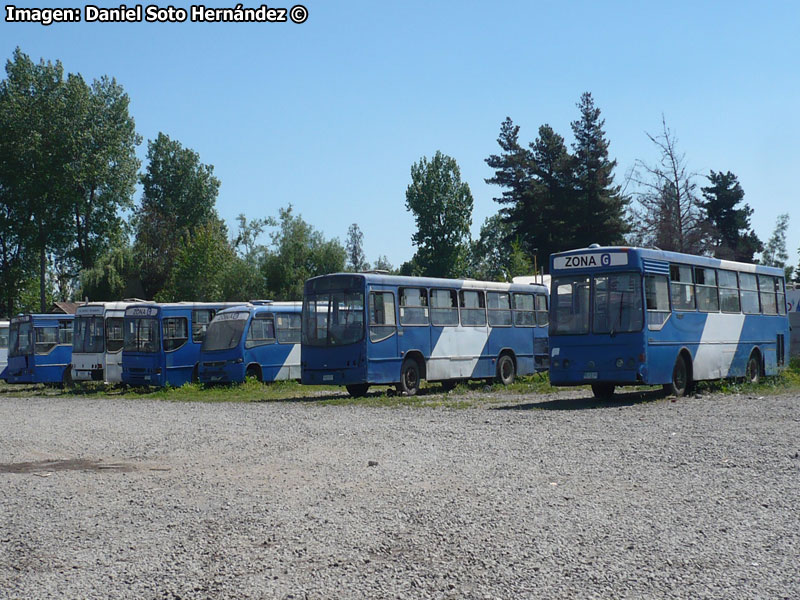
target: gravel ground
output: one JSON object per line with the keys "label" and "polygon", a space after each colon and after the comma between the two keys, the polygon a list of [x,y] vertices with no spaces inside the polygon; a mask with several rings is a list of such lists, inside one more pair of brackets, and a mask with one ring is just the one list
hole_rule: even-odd
{"label": "gravel ground", "polygon": [[0,398],[0,598],[638,598],[800,598],[800,396],[711,396],[674,401],[630,395],[615,403],[597,404],[574,391],[552,396],[487,395],[480,407],[467,409],[324,406],[302,401],[255,404],[216,404],[68,398]]}

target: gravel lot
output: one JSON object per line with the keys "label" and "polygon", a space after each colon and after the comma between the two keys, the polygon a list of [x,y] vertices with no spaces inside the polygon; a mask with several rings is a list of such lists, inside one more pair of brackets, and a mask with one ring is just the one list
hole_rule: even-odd
{"label": "gravel lot", "polygon": [[552,396],[487,396],[479,409],[329,407],[302,401],[253,404],[216,404],[68,398],[0,398],[0,598],[725,598],[800,598],[800,397],[711,396],[674,401],[630,395],[615,403],[597,404],[575,391]]}

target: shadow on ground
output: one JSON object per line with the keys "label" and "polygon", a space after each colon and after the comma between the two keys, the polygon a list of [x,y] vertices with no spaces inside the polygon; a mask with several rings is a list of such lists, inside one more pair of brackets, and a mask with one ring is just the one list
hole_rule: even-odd
{"label": "shadow on ground", "polygon": [[616,408],[650,402],[665,398],[664,390],[656,389],[657,390],[621,392],[615,393],[612,399],[606,400],[597,399],[588,391],[586,397],[568,398],[558,398],[537,402],[495,407],[491,410],[537,410],[570,411],[593,409],[599,409]]}

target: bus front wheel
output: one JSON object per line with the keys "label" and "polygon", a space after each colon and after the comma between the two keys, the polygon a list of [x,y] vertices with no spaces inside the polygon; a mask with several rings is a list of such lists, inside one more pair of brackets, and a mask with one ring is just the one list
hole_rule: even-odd
{"label": "bus front wheel", "polygon": [[497,379],[505,386],[513,384],[515,377],[515,367],[513,359],[507,354],[500,356],[497,363]]}
{"label": "bus front wheel", "polygon": [[685,396],[690,387],[690,381],[689,370],[684,357],[679,355],[673,369],[672,382],[663,386],[665,391],[668,395],[672,395],[679,397]]}
{"label": "bus front wheel", "polygon": [[352,384],[350,385],[346,385],[346,388],[349,394],[353,397],[360,397],[365,396],[370,386],[367,384]]}
{"label": "bus front wheel", "polygon": [[591,388],[594,396],[598,399],[604,400],[608,400],[612,399],[614,394],[615,388],[615,384],[605,383],[600,383],[596,384],[592,384]]}
{"label": "bus front wheel", "polygon": [[760,380],[761,370],[759,358],[754,351],[749,357],[746,368],[746,382],[753,384],[758,384]]}
{"label": "bus front wheel", "polygon": [[420,385],[420,372],[419,367],[416,361],[408,359],[403,362],[401,369],[401,375],[400,382],[397,386],[399,392],[404,393],[409,396],[414,396],[418,392]]}

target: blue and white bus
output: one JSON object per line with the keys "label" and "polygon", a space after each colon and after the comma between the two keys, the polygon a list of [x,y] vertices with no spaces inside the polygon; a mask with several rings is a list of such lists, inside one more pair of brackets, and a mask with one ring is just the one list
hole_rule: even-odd
{"label": "blue and white bus", "polygon": [[550,259],[551,285],[550,344],[550,382],[559,386],[590,384],[596,397],[611,398],[617,385],[662,385],[670,394],[685,395],[695,381],[742,376],[755,383],[763,375],[776,375],[786,363],[789,334],[783,269],[767,267],[651,249],[597,246],[552,255]]}
{"label": "blue and white bus", "polygon": [[300,379],[301,302],[278,302],[262,301],[226,309],[217,313],[209,326],[201,348],[198,373],[200,381],[204,383],[221,383],[242,382],[248,377],[253,377],[264,383],[279,380]]}
{"label": "blue and white bus", "polygon": [[197,379],[200,348],[209,324],[218,310],[240,303],[202,303],[179,302],[175,303],[138,303],[125,308],[123,327],[122,382],[129,385],[146,386],[164,386],[168,384],[177,387]]}
{"label": "blue and white bus", "polygon": [[394,276],[366,273],[362,274],[333,274],[309,279],[305,284],[304,294],[301,355],[302,383],[344,385],[352,396],[364,395],[372,384],[395,384],[401,392],[412,395],[418,391],[421,380],[442,382],[447,389],[460,380],[495,377],[506,384],[513,382],[516,374],[529,374],[547,368],[548,353],[547,346],[548,292],[545,286],[431,278]]}
{"label": "blue and white bus", "polygon": [[9,383],[29,383],[70,384],[70,367],[74,314],[25,314],[12,318],[10,323],[8,361],[6,368],[0,376]]}

